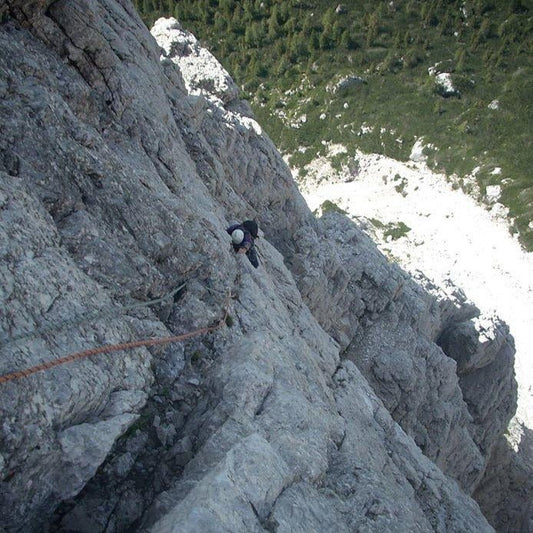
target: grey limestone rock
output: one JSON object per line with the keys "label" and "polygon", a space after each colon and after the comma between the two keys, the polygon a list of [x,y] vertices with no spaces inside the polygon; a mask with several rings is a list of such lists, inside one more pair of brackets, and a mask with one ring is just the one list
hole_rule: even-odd
{"label": "grey limestone rock", "polygon": [[[508,330],[494,321],[493,335],[476,339],[475,307],[459,296],[446,297],[390,265],[356,223],[338,215],[313,218],[278,152],[249,111],[226,72],[173,20],[158,22],[153,39],[126,0],[36,2],[7,0],[0,29],[0,116],[3,128],[0,137],[0,370],[2,374],[89,348],[141,339],[177,335],[217,324],[227,311],[224,327],[182,343],[95,356],[0,385],[0,511],[6,531],[303,531],[389,531],[396,523],[411,531],[491,531],[470,493],[478,485],[513,406],[512,352]],[[231,220],[254,217],[260,221],[260,269],[253,269],[246,257],[233,254],[225,229]],[[497,380],[496,402],[477,385],[488,376]]]}
{"label": "grey limestone rock", "polygon": [[336,83],[333,89],[333,93],[341,93],[351,89],[356,88],[366,83],[364,79],[359,76],[352,75],[343,78]]}
{"label": "grey limestone rock", "polygon": [[[336,253],[330,250],[328,260],[318,244],[306,248],[315,251],[306,257],[306,276],[297,277],[314,315],[343,348],[343,355],[356,363],[394,418],[436,464],[453,477],[468,491],[474,490],[484,474],[489,456],[487,444],[495,442],[494,435],[503,433],[512,415],[515,402],[516,386],[513,376],[513,349],[512,338],[505,326],[494,327],[481,338],[476,335],[461,348],[461,341],[457,342],[455,355],[442,350],[444,339],[457,337],[461,328],[492,323],[490,317],[475,318],[480,313],[460,291],[450,286],[440,288],[433,286],[421,275],[414,281],[398,268],[379,259],[374,244],[342,215],[331,213],[319,220],[330,245],[334,242],[338,244]],[[469,346],[475,346],[478,359],[494,360],[495,354],[502,354],[498,362],[466,377],[458,377],[455,362],[461,350],[468,351]],[[502,376],[492,381],[493,388],[485,386],[483,376],[491,369]],[[484,443],[481,436],[486,430],[492,433]],[[326,286],[327,298],[316,288]],[[308,286],[317,292],[315,296],[307,291]],[[306,247],[306,237],[299,242]]]}
{"label": "grey limestone rock", "polygon": [[178,65],[180,72],[184,79],[189,94],[203,94],[220,99],[225,105],[239,98],[239,90],[236,84],[212,54],[200,45],[194,35],[184,30],[176,19],[160,18],[150,31],[164,51],[164,57]]}

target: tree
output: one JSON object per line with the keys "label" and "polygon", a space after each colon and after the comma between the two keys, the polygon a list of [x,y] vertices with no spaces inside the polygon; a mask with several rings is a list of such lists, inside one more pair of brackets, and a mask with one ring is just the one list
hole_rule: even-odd
{"label": "tree", "polygon": [[215,33],[216,33],[220,34],[226,31],[227,27],[227,20],[225,16],[219,11],[218,10],[215,14],[214,19],[214,27]]}
{"label": "tree", "polygon": [[246,24],[250,24],[254,18],[254,12],[252,3],[249,1],[247,1],[243,3],[243,19]]}
{"label": "tree", "polygon": [[451,35],[453,30],[452,29],[453,26],[451,16],[446,12],[438,26],[439,32],[442,35]]}
{"label": "tree", "polygon": [[233,0],[219,0],[219,1],[218,5],[220,10],[227,16],[225,17],[230,17],[235,7],[235,1]]}
{"label": "tree", "polygon": [[309,51],[307,45],[305,37],[301,34],[297,34],[292,37],[289,47],[289,52],[291,61],[295,62],[309,55]]}
{"label": "tree", "polygon": [[275,66],[274,71],[274,73],[278,76],[285,75],[288,70],[290,66],[290,62],[288,60],[285,55],[283,55]]}
{"label": "tree", "polygon": [[288,5],[287,2],[281,2],[278,14],[279,19],[278,22],[283,25],[287,22],[290,17],[290,10]]}
{"label": "tree", "polygon": [[331,39],[336,43],[340,41],[343,31],[339,23],[336,21],[333,25],[331,32]]}
{"label": "tree", "polygon": [[509,7],[510,13],[516,14],[520,14],[527,13],[529,9],[522,4],[521,0],[510,0],[512,1],[508,3]]}
{"label": "tree", "polygon": [[274,5],[272,9],[271,14],[268,21],[268,38],[274,40],[279,36],[281,32],[281,26],[279,20],[278,10],[278,6]]}
{"label": "tree", "polygon": [[313,33],[308,34],[307,45],[310,55],[314,55],[315,51],[319,49],[320,48],[319,37],[316,31],[311,32]]}
{"label": "tree", "polygon": [[478,44],[485,42],[489,38],[490,34],[490,21],[486,16],[482,21],[480,27],[477,32],[473,34],[471,42],[471,46],[474,50],[480,45]]}
{"label": "tree", "polygon": [[327,9],[322,17],[322,24],[324,29],[331,29],[335,21],[336,16],[333,8],[328,8],[330,9]]}
{"label": "tree", "polygon": [[151,14],[154,10],[154,8],[152,0],[143,0],[142,9],[143,13],[146,14]]}
{"label": "tree", "polygon": [[237,5],[233,12],[233,16],[231,20],[231,27],[233,28],[233,32],[239,34],[244,34],[243,11],[240,5]]}
{"label": "tree", "polygon": [[379,34],[379,23],[378,18],[376,12],[372,12],[367,16],[366,25],[366,42],[367,46],[370,46]]}
{"label": "tree", "polygon": [[324,31],[322,31],[319,36],[319,46],[321,50],[326,50],[331,48],[332,47],[332,43],[330,38],[328,34]]}
{"label": "tree", "polygon": [[348,30],[344,30],[342,34],[340,39],[340,43],[341,47],[347,49],[352,50],[357,48],[357,44],[356,42],[352,37],[349,31]]}
{"label": "tree", "polygon": [[393,36],[392,44],[393,48],[397,50],[401,48],[402,44],[402,34],[400,31],[396,31]]}
{"label": "tree", "polygon": [[262,27],[259,23],[255,22],[246,27],[244,38],[244,41],[247,46],[255,48],[261,46],[264,35]]}
{"label": "tree", "polygon": [[203,25],[206,26],[209,24],[212,19],[211,8],[208,0],[202,0],[200,4],[200,8],[201,18]]}
{"label": "tree", "polygon": [[249,47],[254,47],[257,45],[257,41],[253,26],[250,25],[246,27],[245,31],[244,40],[245,44]]}
{"label": "tree", "polygon": [[466,51],[463,47],[456,49],[455,58],[455,70],[458,72],[463,72],[465,68],[466,52]]}

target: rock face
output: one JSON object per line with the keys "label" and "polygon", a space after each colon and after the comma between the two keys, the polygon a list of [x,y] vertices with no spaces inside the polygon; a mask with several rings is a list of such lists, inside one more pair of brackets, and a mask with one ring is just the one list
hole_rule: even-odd
{"label": "rock face", "polygon": [[[282,159],[218,64],[202,77],[202,67],[215,63],[174,20],[157,22],[152,38],[126,0],[7,1],[2,11],[0,71],[0,255],[0,370],[3,374],[88,348],[191,331],[216,323],[227,309],[226,328],[182,343],[91,357],[0,385],[0,510],[5,531],[319,531],[488,531],[492,529],[469,494],[479,486],[490,458],[513,412],[512,337],[496,319],[488,324],[459,292],[447,294],[421,279],[415,280],[387,261],[361,229],[338,213],[315,220],[300,196]],[[225,228],[232,221],[253,217],[260,221],[260,269],[232,251]]]}
{"label": "rock face", "polygon": [[150,31],[164,51],[162,61],[168,60],[177,62],[184,80],[186,88],[189,94],[205,94],[220,99],[224,103],[238,102],[239,90],[235,83],[212,54],[200,45],[192,34],[183,30],[177,20],[161,18]]}

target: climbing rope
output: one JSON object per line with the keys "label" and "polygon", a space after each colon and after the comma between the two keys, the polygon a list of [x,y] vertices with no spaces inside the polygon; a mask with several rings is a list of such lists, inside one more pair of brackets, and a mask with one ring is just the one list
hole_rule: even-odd
{"label": "climbing rope", "polygon": [[225,312],[223,318],[215,325],[198,329],[181,335],[175,336],[146,339],[117,344],[102,346],[75,353],[19,371],[14,372],[0,376],[0,384],[24,377],[67,363],[85,358],[94,355],[119,351],[127,350],[139,347],[144,347],[171,343],[178,342],[217,330],[224,326],[228,317],[229,295],[225,307]]}
{"label": "climbing rope", "polygon": [[51,332],[69,328],[80,324],[102,319],[107,318],[116,318],[118,314],[123,314],[131,310],[146,307],[165,302],[173,298],[186,286],[188,282],[194,275],[198,271],[208,263],[207,259],[198,264],[181,273],[182,276],[187,276],[182,284],[163,296],[149,301],[139,302],[134,304],[118,307],[114,305],[99,310],[91,313],[78,316],[46,326],[37,327],[34,330],[10,337],[0,337],[0,348],[20,341],[36,337]]}

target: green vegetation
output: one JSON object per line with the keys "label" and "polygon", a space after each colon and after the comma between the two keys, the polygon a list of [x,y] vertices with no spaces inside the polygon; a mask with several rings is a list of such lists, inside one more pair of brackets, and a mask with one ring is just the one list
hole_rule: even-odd
{"label": "green vegetation", "polygon": [[[323,1],[287,0],[135,0],[135,5],[149,27],[158,16],[174,16],[215,54],[243,90],[243,96],[251,102],[257,118],[283,153],[290,154],[291,165],[301,169],[318,154],[323,156],[327,150],[322,141],[343,144],[347,150],[345,156],[348,165],[356,148],[406,160],[416,139],[422,137],[425,143],[433,145],[428,161],[432,167],[463,178],[479,166],[476,178],[483,193],[487,185],[500,184],[503,190],[501,201],[507,206],[525,247],[533,251],[533,229],[528,226],[533,218],[533,178],[531,174],[533,19],[533,0],[512,0],[505,2],[490,0],[350,0],[340,4]],[[436,65],[438,71],[449,72],[460,96],[442,97],[427,69]],[[497,167],[502,168],[501,175],[492,171]]]}
{"label": "green vegetation", "polygon": [[396,174],[393,179],[393,180],[396,184],[394,187],[397,192],[403,196],[407,196],[407,192],[405,189],[407,185],[407,180],[406,178],[402,178],[399,174]]}
{"label": "green vegetation", "polygon": [[370,221],[375,228],[379,230],[383,233],[383,238],[387,241],[393,240],[397,240],[402,237],[406,236],[411,230],[411,228],[401,221],[397,222],[390,222],[386,224],[375,218],[371,218]]}
{"label": "green vegetation", "polygon": [[321,216],[325,215],[325,214],[333,212],[342,214],[347,215],[347,212],[341,208],[335,203],[329,200],[325,200],[315,212],[316,215]]}
{"label": "green vegetation", "polygon": [[409,231],[411,231],[411,228],[401,221],[397,223],[389,223],[386,227],[384,234],[385,240],[397,240],[402,237],[406,236]]}
{"label": "green vegetation", "polygon": [[194,364],[199,362],[203,357],[203,355],[201,351],[197,350],[191,354],[191,359],[190,357],[191,364]]}
{"label": "green vegetation", "polygon": [[128,428],[121,437],[121,439],[127,439],[134,435],[138,431],[144,431],[149,426],[152,419],[151,415],[144,409],[142,414],[140,414],[137,418]]}

